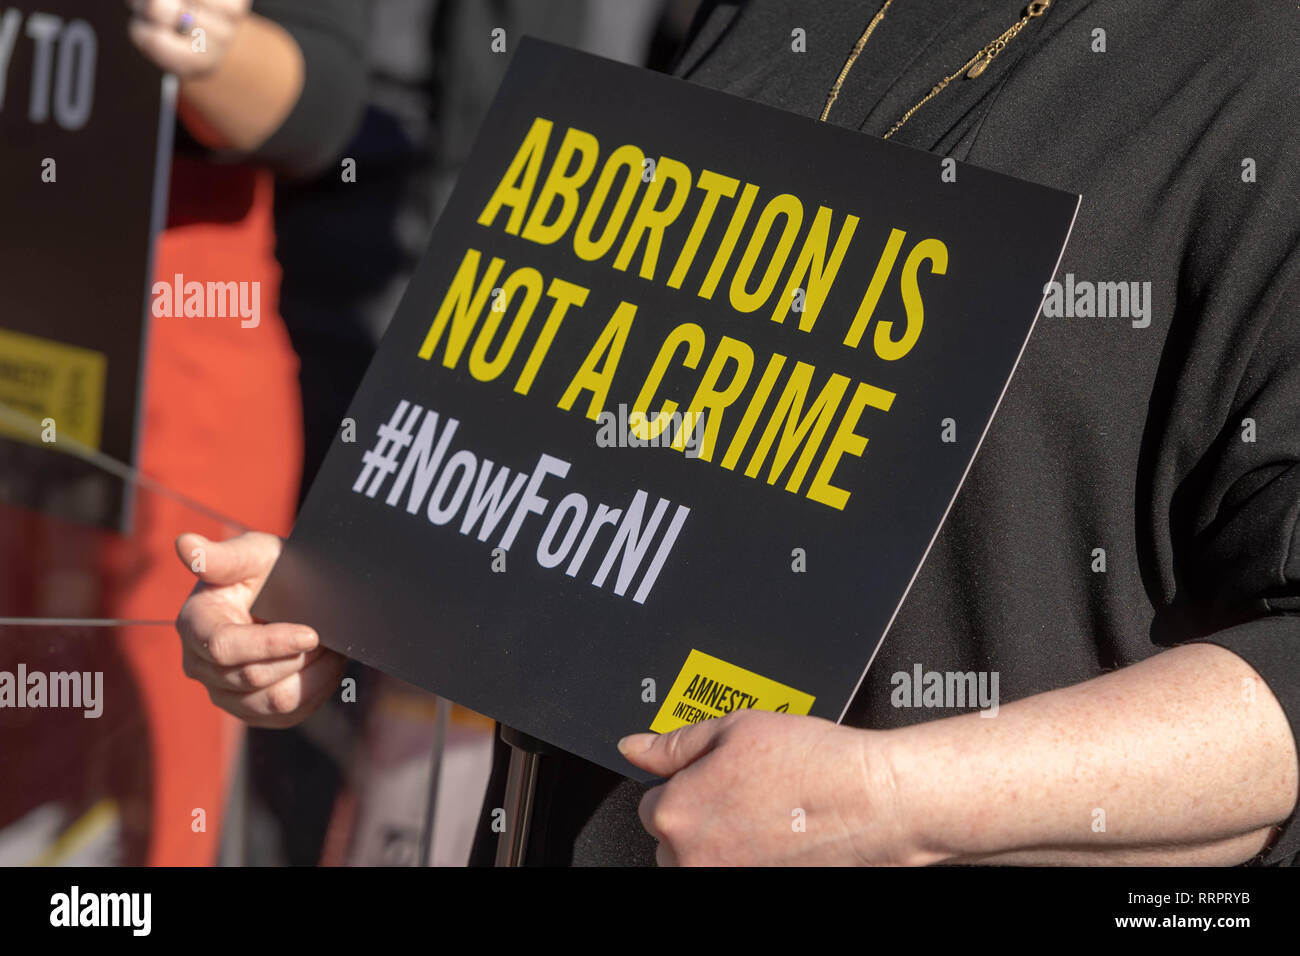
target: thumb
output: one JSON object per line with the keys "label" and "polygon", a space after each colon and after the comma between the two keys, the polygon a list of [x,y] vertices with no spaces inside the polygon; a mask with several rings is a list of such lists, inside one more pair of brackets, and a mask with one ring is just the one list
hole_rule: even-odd
{"label": "thumb", "polygon": [[190,532],[179,535],[175,543],[176,552],[181,561],[204,582],[213,585],[228,585],[251,579],[265,577],[278,557],[282,544],[277,536],[259,532],[247,532],[223,542],[212,541],[199,534]]}
{"label": "thumb", "polygon": [[662,777],[667,777],[681,770],[713,749],[724,729],[720,719],[709,719],[679,729],[667,734],[642,733],[626,736],[618,742],[619,752],[633,765]]}

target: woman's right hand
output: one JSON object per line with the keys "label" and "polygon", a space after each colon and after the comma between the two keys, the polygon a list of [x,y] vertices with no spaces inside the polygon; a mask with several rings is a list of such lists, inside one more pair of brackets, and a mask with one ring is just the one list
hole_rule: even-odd
{"label": "woman's right hand", "polygon": [[213,703],[251,725],[270,728],[285,728],[299,723],[316,710],[339,685],[347,658],[320,646],[317,634],[308,626],[285,623],[255,623],[250,610],[283,546],[278,536],[256,532],[248,532],[224,542],[214,542],[194,533],[181,534],[176,541],[176,552],[184,564],[198,575],[199,582],[181,609],[176,624],[182,641],[184,673],[205,686]]}

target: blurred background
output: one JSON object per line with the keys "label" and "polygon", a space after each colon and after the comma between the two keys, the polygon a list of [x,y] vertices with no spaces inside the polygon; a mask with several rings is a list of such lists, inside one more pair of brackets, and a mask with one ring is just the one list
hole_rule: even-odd
{"label": "blurred background", "polygon": [[688,31],[700,0],[253,0],[61,0],[17,0],[0,10],[0,865],[464,865],[490,768],[492,721],[356,665],[354,695],[338,694],[299,729],[252,731],[213,706],[203,688],[184,677],[174,618],[195,580],[172,545],[183,530],[221,540],[249,527],[285,535],[413,270],[517,42],[528,34],[653,69],[667,69]]}

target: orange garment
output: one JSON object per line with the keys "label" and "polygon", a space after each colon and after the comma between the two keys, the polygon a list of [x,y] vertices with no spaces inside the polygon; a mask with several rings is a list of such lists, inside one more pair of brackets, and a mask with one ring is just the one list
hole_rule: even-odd
{"label": "orange garment", "polygon": [[[260,315],[257,327],[243,328],[239,317],[150,317],[139,468],[157,481],[252,528],[287,534],[293,519],[300,473],[302,444],[297,362],[278,311],[279,269],[274,258],[271,175],[245,168],[219,167],[180,157],[173,163],[169,225],[157,242],[154,280],[171,284],[178,273],[188,282],[260,282]],[[153,815],[147,860],[150,865],[204,865],[214,863],[232,763],[243,726],[210,703],[206,690],[183,675],[179,639],[173,628],[138,626],[120,630],[119,644],[139,687],[149,731]],[[173,544],[176,534],[189,529],[219,540],[235,532],[179,503],[151,492],[139,490],[133,535],[115,543],[109,613],[116,618],[139,620],[175,617],[195,578],[177,559]],[[199,833],[196,810],[204,810],[205,830]]]}

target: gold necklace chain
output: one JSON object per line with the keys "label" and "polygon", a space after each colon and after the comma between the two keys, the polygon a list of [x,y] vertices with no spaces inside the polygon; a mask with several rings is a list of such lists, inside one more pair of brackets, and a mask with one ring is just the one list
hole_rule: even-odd
{"label": "gold necklace chain", "polygon": [[[921,108],[932,99],[940,94],[953,80],[965,74],[967,78],[975,79],[982,75],[992,62],[1026,26],[1030,20],[1044,15],[1051,8],[1052,0],[1032,0],[1019,20],[996,38],[986,44],[960,68],[939,81],[926,96],[913,106],[882,137],[888,139],[896,132]],[[826,121],[832,107],[838,97],[842,86],[870,37],[883,19],[894,0],[885,0],[855,44],[839,75],[830,90],[820,117],[820,121]]]}

